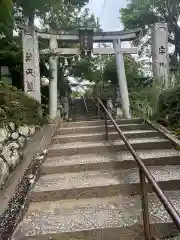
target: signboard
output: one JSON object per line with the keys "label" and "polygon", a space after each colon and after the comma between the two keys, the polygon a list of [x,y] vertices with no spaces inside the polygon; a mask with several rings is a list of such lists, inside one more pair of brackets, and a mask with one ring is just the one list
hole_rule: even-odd
{"label": "signboard", "polygon": [[79,32],[79,36],[80,48],[80,52],[84,55],[90,55],[93,50],[93,30],[91,29],[80,29]]}
{"label": "signboard", "polygon": [[152,29],[152,55],[153,67],[153,71],[154,77],[163,81],[166,83],[168,83],[169,73],[169,64],[168,45],[168,27],[166,23],[156,23]]}
{"label": "signboard", "polygon": [[30,34],[31,33],[23,32],[22,36],[23,46],[23,58],[24,78],[24,91],[29,95],[34,98],[38,101],[41,102],[40,83],[40,76],[39,63],[38,44],[38,39],[37,39],[35,31],[34,31],[32,35]]}

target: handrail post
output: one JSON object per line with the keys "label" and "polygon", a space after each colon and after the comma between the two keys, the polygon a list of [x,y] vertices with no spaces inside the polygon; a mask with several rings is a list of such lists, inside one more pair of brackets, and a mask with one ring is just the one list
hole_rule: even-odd
{"label": "handrail post", "polygon": [[105,139],[107,142],[109,138],[108,135],[108,126],[107,115],[105,111],[104,111],[105,125]]}
{"label": "handrail post", "polygon": [[100,117],[101,113],[100,115],[100,105],[99,100],[97,105],[99,106],[97,106],[98,110],[98,117],[100,120],[101,115]]}
{"label": "handrail post", "polygon": [[145,175],[141,169],[139,171],[140,184],[141,198],[142,204],[143,220],[144,230],[144,234],[145,240],[149,240],[153,239],[151,237],[150,224],[149,217],[148,200],[148,195],[146,185],[146,179]]}
{"label": "handrail post", "polygon": [[84,97],[83,95],[84,106],[85,105],[86,112],[88,112],[88,109],[85,98]]}

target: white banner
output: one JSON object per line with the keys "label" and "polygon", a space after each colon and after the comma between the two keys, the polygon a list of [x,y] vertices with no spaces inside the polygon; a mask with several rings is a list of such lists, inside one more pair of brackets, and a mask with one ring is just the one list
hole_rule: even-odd
{"label": "white banner", "polygon": [[40,82],[40,78],[39,61],[38,42],[38,39],[35,32],[34,31],[32,35],[30,34],[25,32],[24,31],[22,35],[23,49],[23,57],[24,77],[24,91],[29,95],[34,98],[38,101],[41,102]]}

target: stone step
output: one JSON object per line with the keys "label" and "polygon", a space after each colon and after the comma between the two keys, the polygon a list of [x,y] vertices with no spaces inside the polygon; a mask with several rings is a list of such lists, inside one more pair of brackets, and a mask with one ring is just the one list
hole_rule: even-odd
{"label": "stone step", "polygon": [[98,116],[96,115],[80,115],[72,117],[76,120],[75,121],[66,123],[66,125],[70,127],[75,126],[77,125],[75,125],[76,121],[78,123],[82,122],[82,123],[86,122],[90,122],[94,121],[98,119]]}
{"label": "stone step", "polygon": [[[52,143],[55,144],[62,143],[75,142],[96,141],[104,141],[105,139],[105,133],[98,133],[99,132],[95,133],[77,134],[58,135],[57,135],[52,139]],[[157,131],[152,129],[153,130],[139,130],[125,131],[123,132],[127,138],[139,138],[154,137],[163,136],[163,134]],[[109,140],[115,140],[120,139],[120,137],[117,131],[112,131],[114,132],[109,132],[108,137]]]}
{"label": "stone step", "polygon": [[[94,121],[84,121],[76,122],[66,123],[67,128],[68,126],[71,127],[76,127],[80,126],[78,127],[87,126],[96,126],[103,125],[104,127],[105,121],[103,120],[98,120]],[[117,123],[121,125],[122,124],[138,124],[142,123],[142,120],[140,119],[120,119],[115,121],[117,122]],[[109,126],[111,123],[111,122],[109,119],[108,122]]]}
{"label": "stone step", "polygon": [[[103,198],[97,198],[59,201],[49,202],[31,203],[23,221],[19,225],[13,237],[14,240],[26,239],[47,240],[51,239],[56,240],[77,240],[110,240],[108,239],[117,240],[142,240],[144,239],[142,223],[142,212],[140,195],[132,196],[119,195]],[[174,225],[168,214],[154,193],[148,195],[149,203],[149,208],[152,232],[152,236],[157,237],[169,236],[173,233],[178,235]],[[167,191],[165,194],[180,214],[180,191]]]}
{"label": "stone step", "polygon": [[[113,152],[117,152],[125,150],[127,150],[126,146],[122,140],[117,140],[115,141],[108,141],[101,142],[103,141],[97,142],[76,142],[61,144],[56,144],[51,146],[48,151],[48,156],[66,156],[78,154],[90,154],[94,153]],[[129,139],[129,141],[132,146],[135,150],[154,149],[161,149],[165,148],[166,149],[170,149],[173,147],[171,142],[167,139],[160,138],[156,137],[158,138],[147,138],[133,139]]]}
{"label": "stone step", "polygon": [[[35,202],[46,201],[52,201],[64,199],[76,199],[85,198],[104,197],[116,195],[123,193],[132,195],[133,194],[140,194],[139,175],[139,171],[136,167],[131,169],[114,170],[88,171],[76,173],[69,173],[45,175],[40,177],[33,189],[31,195],[31,200]],[[175,190],[180,189],[180,165],[176,166],[153,166],[147,167],[152,174],[158,183],[160,187],[164,190]],[[153,192],[149,184],[147,184],[147,188],[149,192]]]}
{"label": "stone step", "polygon": [[[77,155],[70,156],[52,157],[48,157],[42,166],[41,170],[42,174],[49,174],[73,172],[89,171],[102,170],[115,169],[119,169],[136,168],[137,164],[130,152],[118,152],[116,153],[105,153],[97,154]],[[136,151],[146,166],[155,166],[176,165],[180,165],[180,152],[173,149],[161,149],[153,151],[151,150]]]}
{"label": "stone step", "polygon": [[[57,130],[56,135],[63,135],[79,133],[90,133],[105,132],[105,127],[104,125],[101,125],[97,126],[87,126],[69,127],[64,127]],[[151,130],[153,129],[151,125],[147,124],[120,124],[119,126],[122,131],[140,130]],[[115,131],[115,129],[114,125],[108,125],[108,130],[111,131]]]}

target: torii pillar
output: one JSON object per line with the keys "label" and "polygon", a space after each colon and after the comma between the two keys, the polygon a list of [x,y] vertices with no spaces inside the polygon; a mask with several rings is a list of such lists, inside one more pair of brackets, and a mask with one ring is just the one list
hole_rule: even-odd
{"label": "torii pillar", "polygon": [[[51,77],[49,83],[49,116],[50,120],[52,120],[56,119],[57,115],[57,82],[58,74],[57,61],[57,57],[55,56],[51,56],[49,60],[49,64]],[[56,38],[52,36],[52,38],[50,40],[50,49],[54,51],[54,50],[58,48],[58,43]]]}
{"label": "torii pillar", "polygon": [[131,118],[130,109],[129,95],[128,90],[126,76],[125,67],[124,62],[123,49],[121,49],[121,41],[119,40],[115,40],[114,43],[114,47],[116,58],[117,71],[119,87],[120,91],[121,99],[121,103],[123,114],[123,115],[126,119],[130,119]]}

